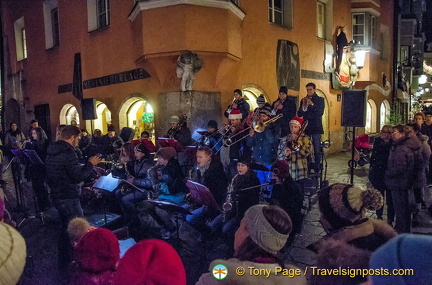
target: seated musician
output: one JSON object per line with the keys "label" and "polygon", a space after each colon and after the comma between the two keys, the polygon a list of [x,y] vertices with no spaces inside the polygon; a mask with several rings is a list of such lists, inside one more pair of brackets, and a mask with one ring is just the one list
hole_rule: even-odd
{"label": "seated musician", "polygon": [[[252,157],[254,161],[265,166],[269,169],[274,161],[276,160],[276,152],[280,131],[278,124],[272,123],[268,124],[262,132],[255,132],[252,127],[249,132],[249,136],[246,140],[247,145],[252,149]],[[260,120],[259,118],[258,123],[264,123],[270,120],[271,107],[263,107],[259,112]],[[264,171],[258,171],[257,175],[261,183],[263,184],[267,182],[267,176],[268,172]]]}
{"label": "seated musician", "polygon": [[[308,159],[313,153],[313,147],[310,138],[303,133],[299,134],[301,128],[304,120],[302,118],[295,116],[290,122],[290,131],[292,132],[285,137],[281,139],[278,150],[278,159],[287,161],[289,165],[289,170],[292,178],[303,187],[305,182],[305,179],[308,178]],[[298,149],[292,149],[293,142],[298,142]]]}
{"label": "seated musician", "polygon": [[208,123],[207,132],[203,134],[203,135],[199,143],[200,146],[207,146],[211,149],[214,150],[215,153],[219,153],[219,151],[221,148],[223,144],[222,136],[223,135],[218,132],[218,125],[216,121],[212,120],[211,119]]}
{"label": "seated musician", "polygon": [[128,223],[132,223],[136,215],[136,210],[135,203],[142,201],[147,199],[148,195],[147,191],[152,190],[152,185],[150,181],[147,176],[148,171],[154,164],[152,159],[148,150],[144,144],[139,144],[134,148],[134,153],[135,159],[133,165],[133,173],[129,173],[129,171],[126,173],[128,177],[127,179],[130,183],[139,188],[143,189],[143,192],[137,190],[127,186],[127,184],[123,184],[122,188],[116,191],[116,195],[118,199],[121,199],[121,204],[124,211],[124,220]]}
{"label": "seated musician", "polygon": [[290,244],[294,239],[296,234],[300,233],[302,225],[303,215],[301,210],[303,205],[304,193],[302,188],[292,179],[290,175],[288,162],[285,160],[278,160],[271,166],[271,179],[275,184],[273,185],[272,196],[270,200],[270,204],[278,205],[285,210],[292,219],[293,229],[287,243]]}
{"label": "seated musician", "polygon": [[[212,150],[207,146],[202,146],[197,149],[196,157],[197,165],[191,174],[191,180],[202,184],[208,188],[221,209],[225,197],[228,182],[221,162],[212,158]],[[215,218],[219,213],[218,209],[213,209],[203,204],[201,207],[193,211],[191,215],[186,216],[186,221],[196,229],[201,232],[206,231],[206,222]]]}
{"label": "seated musician", "polygon": [[178,116],[174,115],[170,117],[170,123],[171,127],[170,128],[167,132],[165,136],[168,138],[177,140],[182,146],[187,146],[192,144],[192,138],[190,129],[187,126],[186,121],[180,122],[180,118]]}
{"label": "seated musician", "polygon": [[[259,189],[260,182],[256,175],[250,167],[252,161],[247,157],[241,157],[237,163],[237,174],[232,179],[228,187],[226,199],[223,205],[223,213],[217,216],[210,224],[211,229],[213,233],[217,233],[221,231],[227,239],[228,244],[232,247],[233,243],[234,234],[240,224],[240,222],[248,208],[259,203],[260,197],[260,187]],[[249,190],[240,190],[253,186],[259,186]]]}
{"label": "seated musician", "polygon": [[227,174],[228,178],[230,179],[237,174],[237,163],[240,157],[244,156],[250,158],[251,153],[249,148],[246,144],[245,138],[248,136],[248,131],[243,131],[249,127],[249,126],[242,122],[242,113],[238,110],[233,110],[229,115],[230,127],[229,131],[224,135],[225,143],[224,148],[228,148],[229,152],[229,162]]}

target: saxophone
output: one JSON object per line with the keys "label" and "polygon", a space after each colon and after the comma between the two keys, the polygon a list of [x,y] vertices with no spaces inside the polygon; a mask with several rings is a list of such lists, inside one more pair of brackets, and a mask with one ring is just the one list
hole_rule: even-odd
{"label": "saxophone", "polygon": [[234,181],[238,175],[237,173],[232,179],[227,189],[227,195],[226,200],[223,205],[222,208],[222,212],[223,222],[227,221],[226,220],[227,214],[232,210],[234,201],[233,198],[234,191],[234,187],[233,185]]}

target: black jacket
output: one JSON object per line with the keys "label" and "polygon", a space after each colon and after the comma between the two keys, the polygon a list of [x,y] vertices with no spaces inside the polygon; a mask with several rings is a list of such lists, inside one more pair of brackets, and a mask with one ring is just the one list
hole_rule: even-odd
{"label": "black jacket", "polygon": [[[276,115],[282,114],[284,116],[279,119],[275,122],[280,126],[281,131],[280,136],[283,137],[290,133],[289,123],[294,116],[296,115],[296,111],[297,109],[296,104],[293,98],[289,96],[287,96],[287,97],[282,104],[284,108],[276,110]],[[272,111],[275,107],[275,103],[279,101],[280,100],[276,100],[272,105]]]}
{"label": "black jacket", "polygon": [[180,192],[187,193],[188,189],[185,182],[185,178],[182,171],[179,163],[177,159],[173,158],[171,158],[166,166],[161,169],[161,180],[167,184],[169,192],[172,194],[176,194]]}
{"label": "black jacket", "polygon": [[52,199],[67,199],[78,198],[80,194],[80,187],[79,183],[89,177],[93,169],[93,165],[88,161],[83,165],[78,164],[78,158],[74,149],[70,144],[61,140],[52,144],[48,147],[46,160],[47,178],[47,183],[51,190],[51,195]]}
{"label": "black jacket", "polygon": [[178,130],[170,128],[168,131],[166,135],[166,137],[172,137],[176,140],[184,147],[184,146],[188,146],[192,144],[192,138],[190,129],[185,125],[187,124],[183,124]]}
{"label": "black jacket", "polygon": [[134,180],[134,185],[139,187],[148,189],[152,187],[151,181],[147,176],[148,170],[155,165],[153,160],[149,158],[147,159],[143,158],[143,159],[134,161],[134,173],[133,175],[135,179]]}
{"label": "black jacket", "polygon": [[260,188],[258,187],[254,188],[250,190],[240,190],[242,189],[254,186],[260,185],[260,182],[255,173],[250,169],[246,174],[242,175],[238,175],[234,180],[233,184],[234,194],[234,198],[236,202],[236,210],[231,212],[241,219],[246,211],[252,206],[259,204],[260,196]]}
{"label": "black jacket", "polygon": [[229,156],[230,160],[237,159],[238,159],[243,156],[248,157],[252,156],[251,155],[251,151],[249,147],[247,146],[246,139],[241,139],[246,136],[247,136],[249,132],[247,131],[241,131],[248,128],[249,128],[249,126],[245,124],[244,124],[243,128],[235,132],[235,134],[232,133],[231,130],[226,134],[225,139],[229,137],[231,140],[231,144],[229,152]]}
{"label": "black jacket", "polygon": [[386,170],[391,147],[393,143],[390,141],[386,143],[383,139],[379,138],[375,138],[373,147],[370,161],[370,165],[369,180],[376,189],[381,190],[385,190],[385,182],[384,184],[385,174]]}
{"label": "black jacket", "polygon": [[304,112],[301,102],[297,115],[308,121],[308,125],[305,131],[306,135],[310,136],[314,134],[324,134],[322,123],[322,116],[324,112],[325,103],[324,102],[324,98],[320,97],[314,92],[311,99],[314,105],[309,105]]}
{"label": "black jacket", "polygon": [[[242,121],[245,121],[248,116],[249,116],[250,106],[243,97],[242,99],[238,100],[237,104],[237,108],[234,110],[240,110],[240,111],[242,114]],[[229,105],[224,113],[224,115],[227,119],[229,117],[229,113],[232,111]]]}
{"label": "black jacket", "polygon": [[228,182],[223,166],[221,162],[213,159],[210,163],[209,167],[202,176],[198,168],[194,168],[192,175],[192,180],[204,185],[208,188],[214,197],[219,206],[221,206],[225,199]]}

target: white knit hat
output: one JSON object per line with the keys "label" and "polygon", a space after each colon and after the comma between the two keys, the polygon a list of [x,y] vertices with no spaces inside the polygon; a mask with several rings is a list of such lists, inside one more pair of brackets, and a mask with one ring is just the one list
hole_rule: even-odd
{"label": "white knit hat", "polygon": [[19,232],[12,227],[5,223],[0,222],[0,285],[12,285],[17,284],[20,278],[24,268],[26,260],[26,245],[24,239]]}

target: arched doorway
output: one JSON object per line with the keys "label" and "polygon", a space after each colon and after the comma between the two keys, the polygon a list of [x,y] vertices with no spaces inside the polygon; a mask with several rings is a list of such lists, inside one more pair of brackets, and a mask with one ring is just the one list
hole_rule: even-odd
{"label": "arched doorway", "polygon": [[[106,134],[108,131],[108,125],[112,124],[111,113],[106,104],[100,101],[96,101],[96,109],[97,119],[95,120],[86,120],[86,126],[87,130],[91,133],[96,129],[97,129],[101,130],[102,134]],[[119,134],[118,130],[116,134]]]}
{"label": "arched doorway", "polygon": [[322,123],[324,132],[322,136],[321,137],[321,141],[329,140],[330,139],[329,124],[330,120],[329,119],[329,106],[328,101],[325,94],[321,90],[317,89],[316,90],[316,94],[321,97],[324,98],[325,105],[324,108],[324,112],[322,118]]}
{"label": "arched doorway", "polygon": [[70,125],[74,125],[78,126],[80,125],[80,121],[79,114],[77,109],[74,105],[70,104],[65,104],[62,108],[60,112],[60,124]]}
{"label": "arched doorway", "polygon": [[19,125],[17,126],[22,129],[25,126],[20,126],[21,122],[20,110],[20,106],[17,100],[13,99],[9,99],[6,104],[5,109],[4,107],[5,121],[5,129],[9,129],[9,126],[11,122],[15,122]]}
{"label": "arched doorway", "polygon": [[120,120],[119,122],[120,128],[129,127],[135,130],[135,138],[139,138],[142,131],[148,131],[154,143],[155,141],[155,133],[154,116],[154,112],[153,108],[149,102],[144,99],[140,97],[132,97],[124,102],[120,110],[119,116]]}
{"label": "arched doorway", "polygon": [[377,109],[374,100],[370,99],[369,98],[367,102],[366,119],[365,132],[368,133],[372,133],[376,132],[376,127]]}
{"label": "arched doorway", "polygon": [[384,125],[388,122],[388,117],[390,114],[390,105],[388,101],[386,100],[385,100],[381,103],[380,110],[380,131]]}
{"label": "arched doorway", "polygon": [[244,85],[242,86],[242,90],[244,98],[248,103],[250,107],[250,111],[254,112],[254,109],[258,107],[257,103],[256,102],[256,98],[261,95],[262,93],[267,103],[271,104],[272,103],[269,99],[265,93],[262,88],[261,88],[257,85],[251,84],[247,84],[249,85]]}

